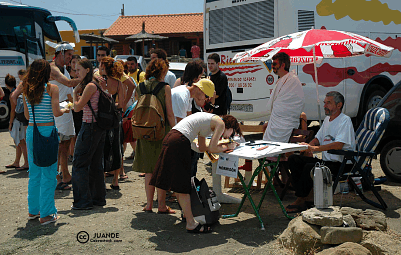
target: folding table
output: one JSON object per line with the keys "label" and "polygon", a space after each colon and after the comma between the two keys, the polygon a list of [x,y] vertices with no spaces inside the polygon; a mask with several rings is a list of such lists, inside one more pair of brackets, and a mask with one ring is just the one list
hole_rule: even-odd
{"label": "folding table", "polygon": [[[255,213],[258,218],[261,225],[261,229],[265,230],[263,222],[259,214],[260,207],[265,197],[269,187],[271,188],[284,214],[287,218],[292,219],[292,217],[288,215],[277,193],[273,184],[273,178],[278,167],[280,159],[280,154],[289,152],[306,150],[309,146],[289,143],[273,142],[258,140],[251,144],[249,142],[240,144],[235,150],[227,154],[221,153],[223,155],[237,156],[240,158],[259,161],[259,165],[255,170],[247,186],[240,171],[238,175],[245,193],[238,208],[236,213],[231,215],[222,215],[223,218],[237,217],[244,203],[246,198],[248,198]],[[265,186],[263,193],[258,205],[257,207],[249,191],[252,185],[254,179],[260,172],[264,173],[268,181]],[[267,162],[266,157],[276,156],[278,154],[277,162]],[[271,167],[270,173],[267,172],[266,167]]]}

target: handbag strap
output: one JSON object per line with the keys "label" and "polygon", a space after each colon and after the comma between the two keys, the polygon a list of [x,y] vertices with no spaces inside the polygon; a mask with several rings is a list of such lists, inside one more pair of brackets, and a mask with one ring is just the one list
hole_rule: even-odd
{"label": "handbag strap", "polygon": [[34,124],[35,128],[37,125],[35,119],[34,109],[34,105],[32,103],[31,105],[32,111]]}

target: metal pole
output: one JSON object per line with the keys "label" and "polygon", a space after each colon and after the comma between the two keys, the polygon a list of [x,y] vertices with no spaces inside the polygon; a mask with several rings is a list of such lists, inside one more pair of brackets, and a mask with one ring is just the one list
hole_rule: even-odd
{"label": "metal pole", "polygon": [[317,101],[318,110],[319,122],[320,127],[321,125],[321,117],[320,102],[318,88],[318,79],[316,63],[315,44],[313,47],[313,60],[314,64],[315,80],[316,85]]}

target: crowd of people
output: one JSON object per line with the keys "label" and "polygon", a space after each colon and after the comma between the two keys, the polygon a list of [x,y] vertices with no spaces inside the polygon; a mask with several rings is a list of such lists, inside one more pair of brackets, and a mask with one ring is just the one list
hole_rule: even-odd
{"label": "crowd of people", "polygon": [[[16,156],[14,162],[5,167],[29,171],[28,198],[29,220],[40,218],[41,225],[55,222],[59,218],[54,199],[54,190],[73,190],[72,210],[89,210],[96,206],[106,206],[106,192],[105,177],[112,176],[111,189],[120,190],[118,181],[129,177],[124,173],[123,156],[128,142],[132,147],[133,171],[138,172],[145,180],[146,205],[143,212],[153,212],[154,193],[157,189],[158,213],[164,214],[175,213],[166,203],[166,193],[170,191],[174,193],[182,209],[182,220],[186,222],[186,230],[191,233],[207,233],[211,231],[210,227],[196,222],[192,214],[190,201],[191,177],[196,175],[198,159],[202,154],[191,150],[191,143],[197,136],[199,151],[217,153],[234,149],[237,143],[219,143],[220,138],[232,138],[235,134],[242,135],[238,121],[227,113],[229,109],[227,95],[229,91],[227,77],[219,68],[220,56],[214,53],[208,56],[207,65],[201,59],[195,59],[187,64],[183,76],[178,78],[170,71],[166,52],[162,49],[153,49],[150,53],[151,59],[145,70],[141,70],[135,57],[129,57],[125,63],[111,58],[109,48],[102,46],[97,49],[98,68],[94,68],[91,62],[76,55],[71,44],[64,42],[57,44],[53,61],[35,60],[26,71],[19,72],[21,82],[17,87],[14,76],[6,76],[6,86],[11,91],[12,113],[9,129],[16,146]],[[265,125],[264,141],[288,142],[292,129],[306,126],[306,116],[302,111],[304,104],[304,96],[301,83],[295,73],[289,71],[290,61],[288,54],[280,53],[273,57],[272,69],[279,77],[267,106],[270,119]],[[322,162],[333,167],[334,173],[343,158],[326,153],[331,149],[355,149],[355,139],[350,118],[341,113],[345,99],[339,92],[331,92],[326,95],[324,108],[327,116],[322,128],[308,145],[308,152],[324,151]],[[162,138],[155,141],[134,137],[131,123],[139,97],[151,91],[160,104],[165,117]],[[311,157],[292,155],[288,160],[297,200],[286,208],[289,213],[303,211],[309,199],[312,187],[309,171],[318,160]],[[104,129],[98,123],[100,99],[103,92],[113,98],[118,114],[118,123],[111,129]],[[51,146],[37,147],[40,139],[53,140],[57,142],[55,160],[51,160]],[[68,169],[68,160],[72,160],[72,174]],[[39,152],[49,155],[45,160],[39,156]],[[206,138],[210,136],[210,144],[206,147]],[[25,163],[20,165],[21,154]],[[211,73],[206,75],[206,66]]]}
{"label": "crowd of people", "polygon": [[[58,220],[54,197],[54,190],[73,190],[72,210],[89,210],[96,206],[106,206],[106,192],[105,177],[114,176],[110,188],[116,190],[120,189],[118,181],[129,177],[124,173],[123,156],[128,142],[135,151],[128,158],[133,159],[133,170],[144,176],[147,201],[144,212],[152,212],[155,188],[158,192],[158,213],[175,213],[165,202],[167,192],[174,191],[183,211],[183,216],[187,221],[187,230],[192,233],[207,233],[211,229],[194,221],[190,208],[189,193],[190,179],[196,172],[196,165],[199,153],[192,151],[188,145],[198,135],[201,150],[206,150],[205,137],[213,134],[208,150],[218,152],[233,148],[235,144],[217,145],[221,137],[229,138],[240,131],[238,122],[234,117],[213,112],[226,107],[216,108],[219,91],[227,89],[227,83],[214,83],[206,76],[206,65],[200,58],[189,62],[182,77],[176,78],[169,68],[166,52],[162,49],[153,49],[150,53],[151,59],[145,70],[141,70],[134,56],[128,58],[126,62],[116,61],[110,57],[110,50],[106,47],[102,46],[97,49],[97,68],[88,60],[74,54],[73,46],[67,42],[61,42],[56,46],[53,61],[35,60],[25,73],[21,69],[20,76],[20,84],[16,85],[16,80],[11,74],[6,77],[7,88],[11,91],[12,114],[9,129],[16,146],[16,157],[13,163],[5,167],[29,171],[28,198],[28,219],[33,220],[39,218],[41,224],[45,225]],[[155,95],[160,102],[166,117],[163,139],[155,141],[134,138],[130,119],[133,115],[137,101],[142,95],[141,85],[148,91],[153,91],[157,86],[161,87]],[[118,125],[110,129],[104,129],[97,123],[101,93],[105,93],[112,98],[119,113]],[[183,160],[176,158],[173,164],[164,157],[178,146],[182,146],[183,152],[188,157]],[[41,140],[57,144],[54,159],[49,150],[51,146],[37,147]],[[17,118],[21,104],[24,121]],[[198,126],[202,130],[190,130],[194,123]],[[68,161],[72,161],[72,173],[68,169]],[[24,164],[20,166],[20,155],[24,156]]]}

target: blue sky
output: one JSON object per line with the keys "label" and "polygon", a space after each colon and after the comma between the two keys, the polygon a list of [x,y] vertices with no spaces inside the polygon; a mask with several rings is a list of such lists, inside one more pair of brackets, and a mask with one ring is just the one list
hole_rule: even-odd
{"label": "blue sky", "polygon": [[[190,13],[199,12],[203,12],[204,0],[124,0],[44,0],[2,0],[11,3],[19,3],[48,9],[54,16],[66,16],[73,19],[79,29],[91,29],[108,28],[119,17],[122,7],[124,3],[125,15],[140,15],[163,14]],[[55,22],[60,30],[69,30],[71,29],[66,22],[59,21]],[[81,14],[79,15],[71,15],[73,14]]]}

